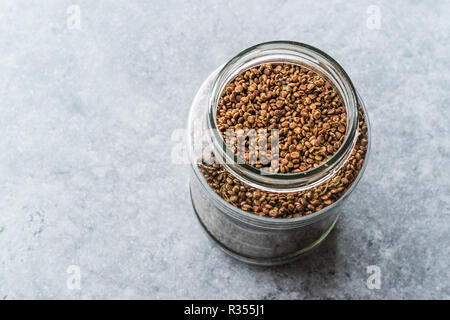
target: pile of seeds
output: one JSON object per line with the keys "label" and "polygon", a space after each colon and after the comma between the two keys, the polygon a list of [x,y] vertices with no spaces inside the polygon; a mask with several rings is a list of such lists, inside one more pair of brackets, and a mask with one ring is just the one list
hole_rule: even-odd
{"label": "pile of seeds", "polygon": [[337,172],[333,178],[309,190],[292,193],[279,193],[265,192],[252,187],[235,178],[219,164],[207,164],[211,162],[204,158],[203,162],[198,164],[199,169],[205,178],[210,187],[221,197],[232,205],[245,211],[251,212],[261,216],[268,216],[276,218],[292,218],[310,214],[320,210],[332,204],[345,194],[357,177],[362,167],[366,154],[368,141],[367,132],[367,127],[362,109],[359,109],[359,135],[355,146],[349,158],[342,168]]}
{"label": "pile of seeds", "polygon": [[[269,158],[273,159],[269,143],[263,150],[256,146],[256,161],[252,161],[249,152],[248,140],[245,147],[244,160],[258,168],[263,168],[271,172],[290,173],[300,172],[319,166],[328,159],[339,149],[345,136],[347,119],[346,110],[339,95],[334,87],[322,77],[313,71],[291,64],[265,64],[246,71],[234,78],[226,87],[218,103],[216,118],[217,125],[225,141],[227,141],[226,131],[231,129],[241,135],[250,129],[268,129],[266,130],[278,129],[279,139],[279,157],[274,162],[264,163],[261,159]],[[233,152],[238,153],[235,144],[237,137],[232,143]]]}

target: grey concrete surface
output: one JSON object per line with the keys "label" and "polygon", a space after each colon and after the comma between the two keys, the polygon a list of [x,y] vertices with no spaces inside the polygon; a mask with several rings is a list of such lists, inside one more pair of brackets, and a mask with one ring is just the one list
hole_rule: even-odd
{"label": "grey concrete surface", "polygon": [[[57,299],[140,298],[165,299],[187,298],[220,299],[224,298],[283,299],[367,298],[371,299],[450,298],[449,264],[450,162],[450,115],[450,3],[445,1],[203,1],[0,1],[0,299],[43,298]],[[185,129],[190,104],[199,86],[209,73],[241,50],[257,43],[280,39],[296,40],[316,46],[333,56],[347,71],[367,103],[372,125],[372,155],[365,175],[346,205],[346,211],[330,238],[313,254],[293,264],[272,268],[252,267],[236,261],[221,252],[208,241],[193,214],[188,193],[189,165],[172,163],[171,155],[179,140],[177,134]],[[381,271],[381,289],[371,289],[366,286],[368,265],[377,265]],[[372,5],[380,9],[380,29],[373,24],[374,11]],[[72,281],[77,269],[81,272],[80,289]]]}

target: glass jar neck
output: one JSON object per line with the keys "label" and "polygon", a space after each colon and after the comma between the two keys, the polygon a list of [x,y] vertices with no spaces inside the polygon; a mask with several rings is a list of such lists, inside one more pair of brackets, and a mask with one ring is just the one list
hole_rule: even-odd
{"label": "glass jar neck", "polygon": [[[358,98],[352,82],[341,66],[333,59],[322,51],[308,45],[289,41],[276,41],[256,45],[240,53],[229,61],[219,72],[209,95],[208,103],[207,126],[216,160],[221,164],[234,176],[248,185],[260,189],[273,192],[294,192],[308,189],[317,185],[328,179],[343,166],[350,155],[356,141],[358,133]],[[268,173],[242,161],[227,145],[217,127],[216,113],[219,100],[228,83],[241,73],[251,68],[267,63],[286,63],[298,65],[321,75],[333,85],[342,99],[347,115],[347,125],[344,139],[339,149],[329,159],[319,166],[303,172],[286,174],[280,173]]]}

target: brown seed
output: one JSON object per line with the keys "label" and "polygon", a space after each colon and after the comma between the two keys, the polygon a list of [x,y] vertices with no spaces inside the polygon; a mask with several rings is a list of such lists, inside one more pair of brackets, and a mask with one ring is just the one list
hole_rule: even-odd
{"label": "brown seed", "polygon": [[317,86],[319,86],[319,87],[324,85],[324,80],[322,79],[320,79],[316,81],[313,83]]}
{"label": "brown seed", "polygon": [[291,158],[295,159],[300,157],[300,154],[297,152],[291,152],[290,154]]}
{"label": "brown seed", "polygon": [[279,108],[281,108],[284,104],[284,102],[280,100],[279,100],[276,102],[276,106]]}
{"label": "brown seed", "polygon": [[318,110],[316,110],[313,115],[314,119],[318,120],[318,118],[319,120],[321,116],[321,112]]}
{"label": "brown seed", "polygon": [[309,114],[307,110],[306,109],[302,109],[301,112],[301,116],[305,117],[309,117]]}

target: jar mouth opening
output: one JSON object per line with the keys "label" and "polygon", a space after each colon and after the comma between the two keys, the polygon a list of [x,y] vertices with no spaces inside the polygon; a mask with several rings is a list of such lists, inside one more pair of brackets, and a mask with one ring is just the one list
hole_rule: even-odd
{"label": "jar mouth opening", "polygon": [[[358,101],[356,91],[349,77],[342,67],[331,57],[319,49],[306,44],[292,41],[273,41],[259,44],[242,51],[225,64],[218,74],[209,96],[207,125],[211,130],[211,138],[217,160],[233,175],[251,186],[267,191],[278,192],[291,192],[305,190],[321,183],[331,177],[336,171],[340,169],[350,155],[358,135]],[[323,77],[332,84],[342,99],[347,115],[347,124],[344,139],[338,150],[324,162],[315,168],[295,173],[271,173],[257,168],[241,159],[229,149],[218,128],[216,118],[218,102],[227,84],[238,75],[249,69],[267,63],[285,63],[297,65],[309,69]]]}

